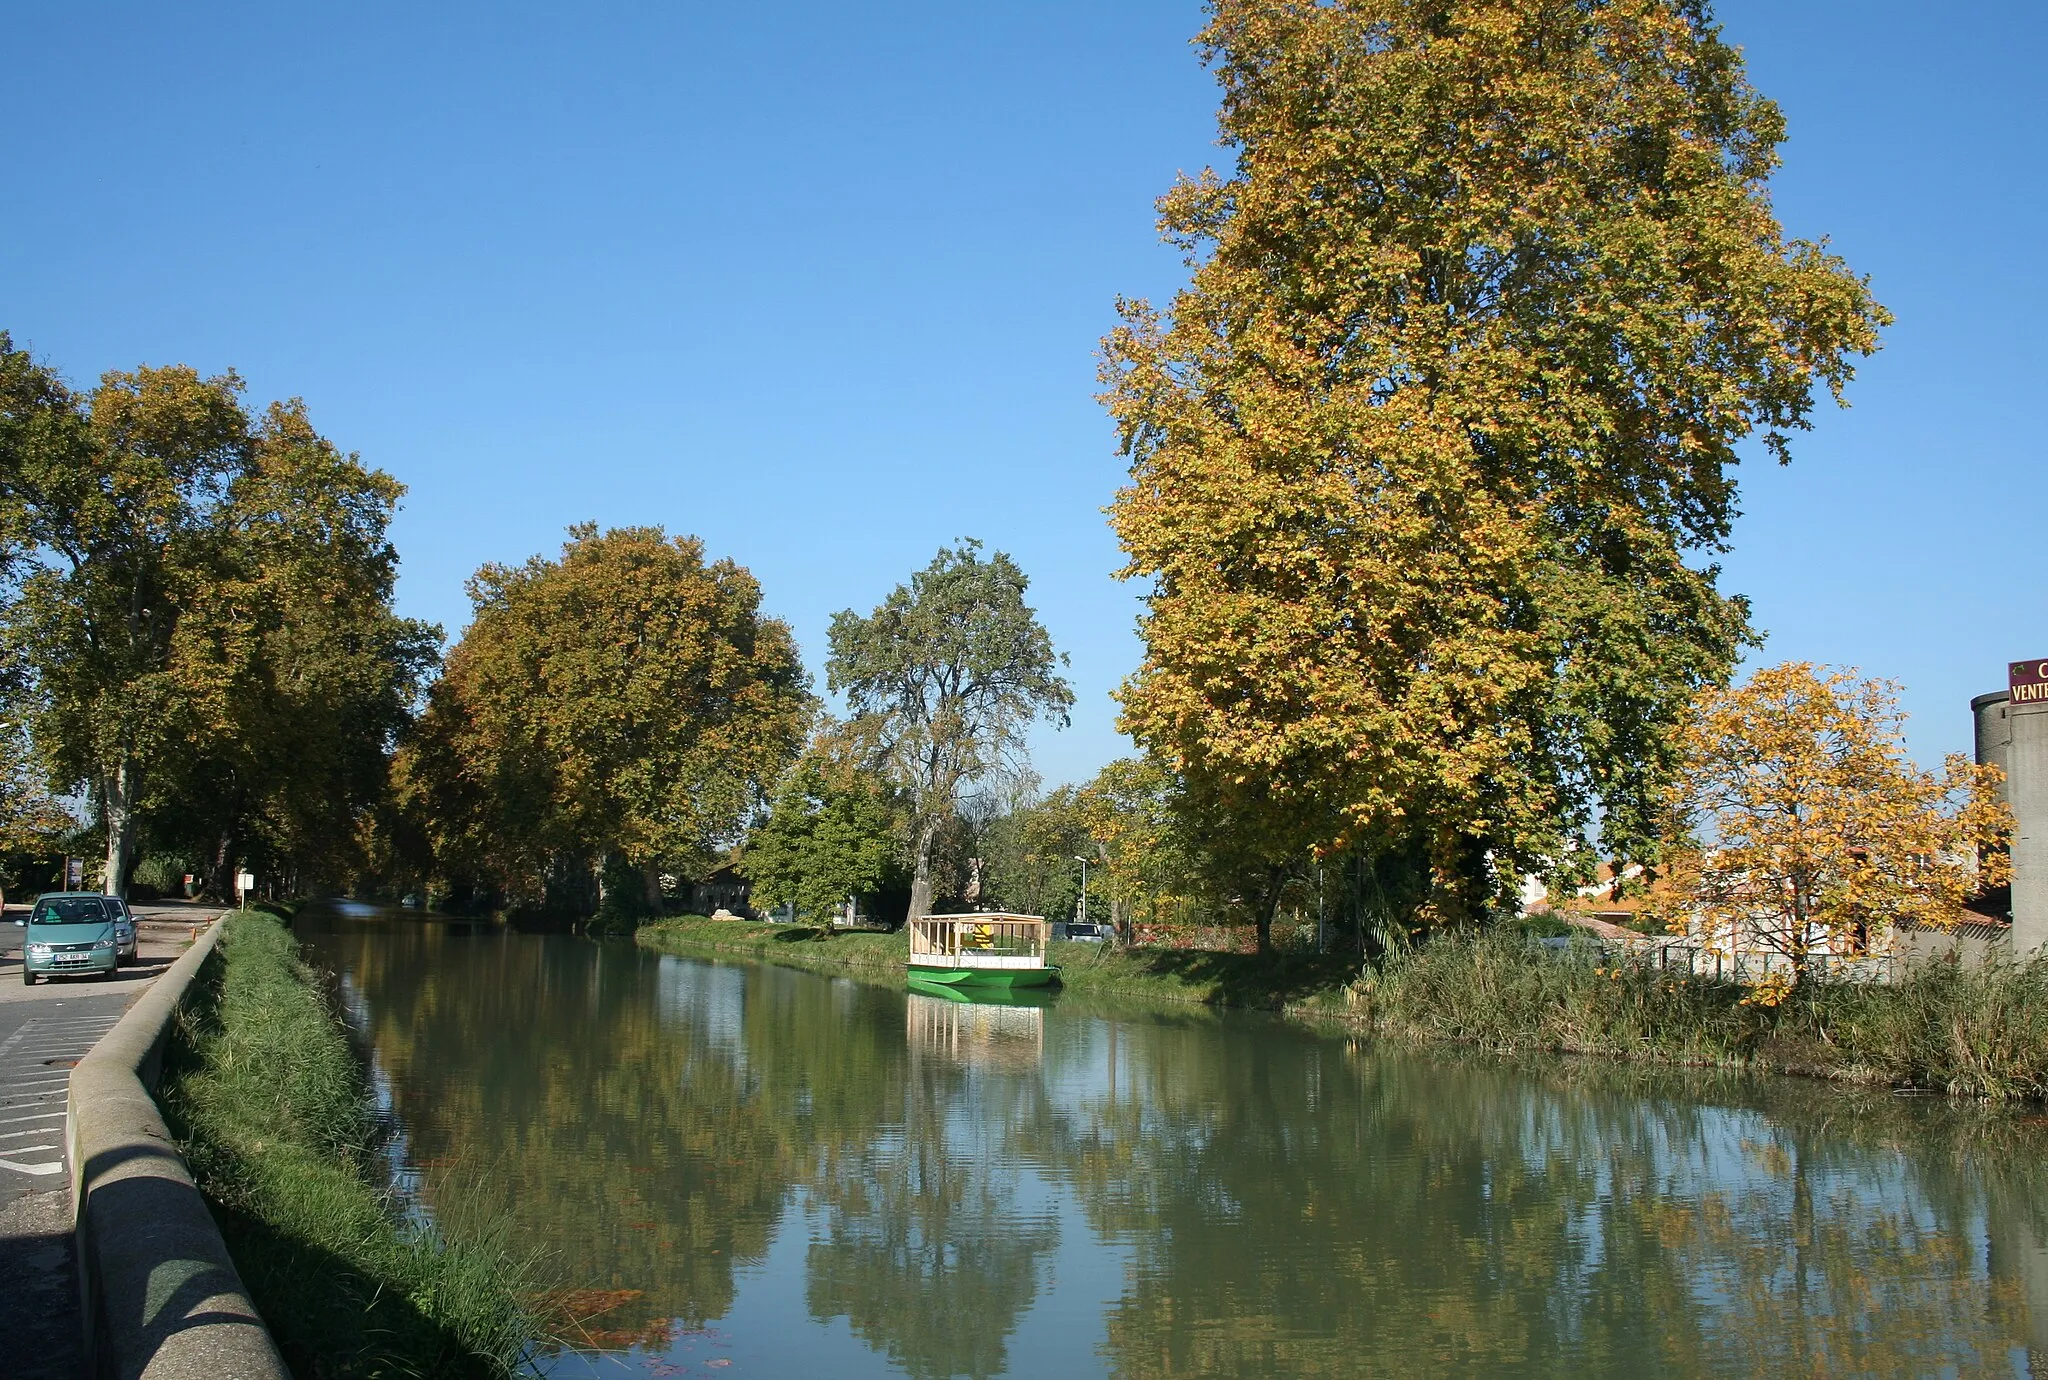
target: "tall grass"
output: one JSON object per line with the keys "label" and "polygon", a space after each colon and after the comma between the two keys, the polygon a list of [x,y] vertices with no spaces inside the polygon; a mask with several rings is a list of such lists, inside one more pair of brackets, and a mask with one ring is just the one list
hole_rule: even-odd
{"label": "tall grass", "polygon": [[[1055,943],[1050,954],[1070,992],[1288,1012],[1316,1020],[1336,1016],[1391,1038],[1462,1043],[1500,1052],[1570,1052],[1669,1064],[1746,1067],[2002,1100],[2048,1100],[2048,959],[1968,968],[1946,961],[1924,963],[1893,984],[1812,984],[1775,1009],[1744,1004],[1745,988],[1606,954],[1590,940],[1578,939],[1561,951],[1540,949],[1523,928],[1444,935],[1413,949],[1398,949],[1360,975],[1357,957],[1281,952],[1264,955]],[[908,957],[905,937],[681,917],[640,928],[639,943],[667,952],[757,959],[894,979]]]}
{"label": "tall grass", "polygon": [[382,1180],[374,1150],[376,1130],[359,1065],[288,931],[272,916],[253,912],[229,918],[219,951],[219,982],[204,984],[180,1020],[159,1097],[252,1296],[294,1372],[302,1377],[505,1376],[522,1368],[536,1323],[519,1301],[530,1291],[534,1260],[515,1256],[500,1227],[450,1242],[430,1226],[406,1221]]}
{"label": "tall grass", "polygon": [[1378,1033],[1403,1038],[1463,1042],[1502,1052],[1563,1051],[1684,1064],[1738,1065],[2001,1100],[2048,1098],[2048,959],[1969,968],[1944,960],[1918,965],[1893,984],[1809,984],[1776,1008],[1745,1004],[1743,987],[1601,954],[1592,944],[1576,943],[1561,953],[1540,951],[1517,932],[1450,935],[1390,957],[1353,986],[1355,1014]]}

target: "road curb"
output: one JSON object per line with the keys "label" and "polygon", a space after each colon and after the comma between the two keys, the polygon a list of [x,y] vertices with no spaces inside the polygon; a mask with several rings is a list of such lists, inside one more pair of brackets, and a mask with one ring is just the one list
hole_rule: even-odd
{"label": "road curb", "polygon": [[74,1178],[74,1221],[89,1375],[129,1380],[289,1380],[290,1375],[242,1284],[221,1235],[153,1099],[166,1040],[187,993],[213,960],[223,926],[216,922],[147,990],[71,1073],[67,1123]]}

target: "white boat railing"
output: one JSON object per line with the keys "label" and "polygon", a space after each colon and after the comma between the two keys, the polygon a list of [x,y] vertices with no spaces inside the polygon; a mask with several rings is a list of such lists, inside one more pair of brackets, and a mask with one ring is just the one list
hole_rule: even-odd
{"label": "white boat railing", "polygon": [[931,915],[911,919],[910,960],[913,965],[1000,968],[1025,968],[1043,966],[1050,927],[1044,917],[1005,913],[976,913],[960,915]]}

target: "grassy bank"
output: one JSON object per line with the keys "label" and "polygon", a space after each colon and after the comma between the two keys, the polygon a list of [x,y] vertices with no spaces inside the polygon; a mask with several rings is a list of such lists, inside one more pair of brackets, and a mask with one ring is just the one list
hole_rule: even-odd
{"label": "grassy bank", "polygon": [[[1355,958],[1126,948],[1056,942],[1052,955],[1068,991],[1249,1009],[1271,1009],[1313,1019],[1338,1019],[1386,1038],[1417,1043],[1456,1043],[1508,1054],[1573,1053],[1666,1064],[1754,1069],[2008,1101],[2048,1100],[2048,961],[1973,969],[1935,962],[1890,985],[1820,985],[1772,1009],[1744,1004],[1745,988],[1604,957],[1591,944],[1563,956],[1541,954],[1520,931],[1495,931],[1481,936],[1448,936],[1360,972]],[[816,969],[900,977],[907,954],[906,937],[685,917],[642,928],[639,942],[672,953],[757,959]]]}
{"label": "grassy bank", "polygon": [[2038,1100],[2048,1096],[2048,960],[1972,969],[1932,962],[1889,985],[1819,984],[1773,1008],[1744,1004],[1745,988],[1582,952],[1562,958],[1538,957],[1518,935],[1497,933],[1437,940],[1374,969],[1357,984],[1352,996],[1354,1019],[1387,1037],[1472,1044],[1500,1052],[1569,1052],[1682,1064],[1729,1065],[2001,1100]]}
{"label": "grassy bank", "polygon": [[519,1302],[526,1271],[490,1238],[459,1246],[398,1218],[373,1153],[374,1127],[359,1066],[289,932],[275,917],[254,911],[227,919],[216,983],[205,983],[181,1021],[167,1060],[160,1100],[256,1304],[295,1374],[306,1377],[501,1376],[518,1367],[533,1324]]}
{"label": "grassy bank", "polygon": [[[1071,991],[1243,1009],[1278,1010],[1304,1004],[1342,1010],[1342,985],[1356,973],[1356,960],[1289,953],[1258,955],[1189,950],[1127,949],[1100,943],[1054,941],[1047,960],[1060,966],[1063,985]],[[906,933],[835,932],[816,927],[709,919],[694,916],[669,919],[640,928],[638,942],[658,950],[687,955],[756,959],[825,971],[860,972],[901,980],[908,958]]]}

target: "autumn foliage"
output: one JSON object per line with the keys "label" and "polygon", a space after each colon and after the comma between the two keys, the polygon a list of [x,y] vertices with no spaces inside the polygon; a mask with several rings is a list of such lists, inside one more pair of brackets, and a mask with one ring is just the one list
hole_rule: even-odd
{"label": "autumn foliage", "polygon": [[[182,364],[107,372],[91,390],[75,390],[0,331],[0,650],[8,721],[33,739],[6,743],[16,795],[48,785],[83,802],[106,842],[101,883],[122,890],[144,849],[179,858],[219,895],[241,863],[281,889],[352,881],[367,863],[358,831],[387,800],[388,751],[437,655],[441,630],[394,614],[397,557],[387,533],[405,488],[319,434],[298,399],[250,409],[235,373],[207,377]],[[45,807],[28,819],[47,834],[63,823]]]}
{"label": "autumn foliage", "polygon": [[1906,754],[1893,685],[1792,662],[1758,671],[1741,687],[1704,693],[1684,736],[1684,770],[1668,796],[1675,849],[1666,867],[1662,909],[1669,926],[1730,957],[1761,960],[1755,975],[1771,1001],[1795,984],[1816,954],[1857,956],[1882,947],[1888,929],[1901,922],[1949,930],[1968,917],[1964,903],[2010,876],[2004,845],[2013,821],[1998,795],[1999,771],[1952,754],[1938,773],[1919,769]]}
{"label": "autumn foliage", "polygon": [[1780,459],[1821,392],[1837,397],[1888,318],[1859,277],[1822,245],[1784,238],[1766,193],[1785,126],[1698,4],[1656,0],[1347,0],[1326,4],[1218,0],[1200,42],[1224,90],[1219,124],[1236,166],[1182,179],[1160,202],[1162,232],[1186,251],[1193,280],[1166,311],[1131,301],[1104,349],[1105,399],[1132,467],[1111,514],[1133,578],[1147,585],[1144,664],[1122,690],[1123,726],[1181,778],[1188,805],[1216,822],[1248,877],[1313,851],[1419,855],[1453,913],[1479,913],[1507,897],[1520,876],[1573,856],[1566,839],[1598,836],[1603,856],[1641,857],[1649,848],[1693,693],[1725,679],[1749,633],[1744,602],[1721,592],[1712,558],[1731,530],[1738,444],[1755,436]]}
{"label": "autumn foliage", "polygon": [[731,560],[706,560],[701,541],[649,526],[601,531],[588,524],[572,527],[560,559],[483,567],[470,582],[475,619],[455,649],[395,767],[409,814],[419,822],[444,883],[466,880],[519,900],[540,900],[553,884],[586,882],[608,863],[632,880],[632,902],[660,907],[660,872],[701,873],[725,855],[803,742],[814,709],[793,637],[784,622],[762,615],[759,583]]}

